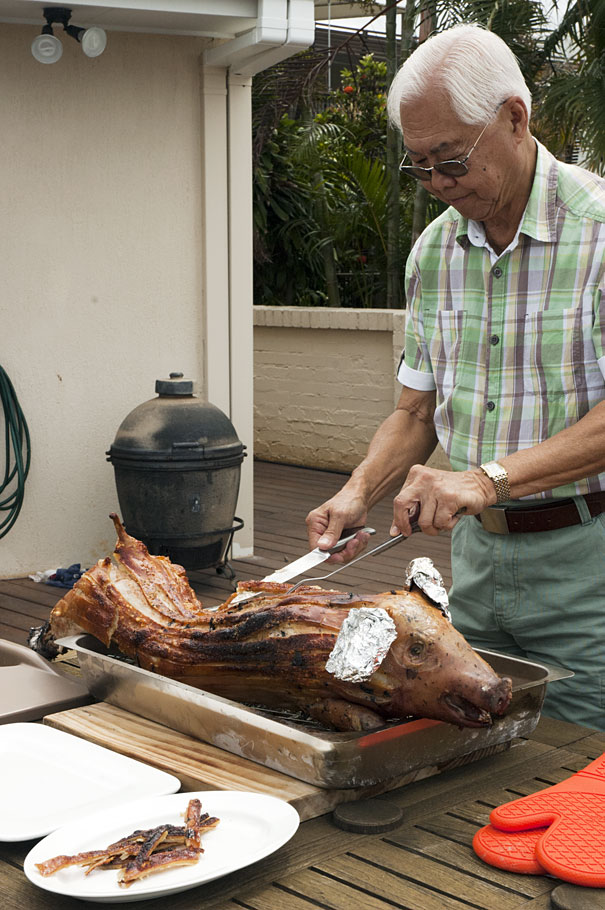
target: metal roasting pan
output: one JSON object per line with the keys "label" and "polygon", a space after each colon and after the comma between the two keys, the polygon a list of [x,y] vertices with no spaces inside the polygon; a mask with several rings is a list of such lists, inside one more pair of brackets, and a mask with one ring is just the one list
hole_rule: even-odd
{"label": "metal roasting pan", "polygon": [[96,698],[321,788],[351,788],[369,786],[427,768],[444,765],[471,753],[530,735],[538,722],[548,682],[571,676],[570,672],[491,651],[476,649],[498,674],[511,676],[513,683],[513,697],[507,715],[496,719],[490,728],[461,728],[444,722],[422,719],[391,723],[367,733],[330,732],[229,700],[138,667],[110,654],[102,644],[90,635],[81,634],[59,640],[59,644],[77,653],[84,681],[92,695]]}

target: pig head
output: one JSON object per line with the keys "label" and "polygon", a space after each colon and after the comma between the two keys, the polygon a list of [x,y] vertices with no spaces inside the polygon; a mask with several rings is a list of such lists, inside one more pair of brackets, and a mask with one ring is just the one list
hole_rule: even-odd
{"label": "pig head", "polygon": [[[492,724],[492,714],[502,715],[511,701],[512,688],[511,679],[499,677],[487,662],[478,655],[438,608],[434,607],[418,592],[398,592],[392,595],[380,595],[380,606],[388,612],[395,624],[397,636],[383,662],[367,683],[378,697],[374,708],[380,713],[395,716],[413,715],[437,719],[468,727],[479,727]],[[381,705],[380,692],[390,695]]]}

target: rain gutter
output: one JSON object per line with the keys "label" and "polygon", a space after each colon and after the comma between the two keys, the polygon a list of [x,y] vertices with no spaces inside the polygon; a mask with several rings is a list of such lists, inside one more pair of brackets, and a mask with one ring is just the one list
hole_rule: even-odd
{"label": "rain gutter", "polygon": [[255,27],[230,40],[207,49],[204,53],[204,64],[208,66],[228,67],[232,75],[253,76],[273,65],[307,48],[313,43],[315,35],[315,21],[314,0],[259,0],[257,22]]}

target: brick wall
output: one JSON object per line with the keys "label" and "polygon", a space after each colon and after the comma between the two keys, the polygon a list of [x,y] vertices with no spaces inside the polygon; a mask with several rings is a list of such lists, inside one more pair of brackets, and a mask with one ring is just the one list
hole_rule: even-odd
{"label": "brick wall", "polygon": [[[405,313],[401,311],[257,306],[254,310],[254,372],[255,456],[263,460],[341,471],[350,471],[362,460],[375,429],[393,410],[401,388],[395,377],[404,341]],[[447,467],[445,456],[441,453],[431,460],[441,467]]]}

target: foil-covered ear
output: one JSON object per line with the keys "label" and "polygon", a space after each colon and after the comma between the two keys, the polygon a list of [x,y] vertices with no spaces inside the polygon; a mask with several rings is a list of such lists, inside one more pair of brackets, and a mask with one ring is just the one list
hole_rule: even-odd
{"label": "foil-covered ear", "polygon": [[337,678],[348,682],[359,682],[369,679],[384,659],[397,635],[394,621],[385,609],[361,607],[350,611],[343,623],[331,653],[326,664],[326,670]]}
{"label": "foil-covered ear", "polygon": [[419,557],[412,560],[408,565],[405,576],[405,587],[408,591],[415,587],[422,591],[431,602],[440,609],[444,616],[451,622],[452,618],[449,609],[449,599],[440,573],[436,568],[429,557]]}

